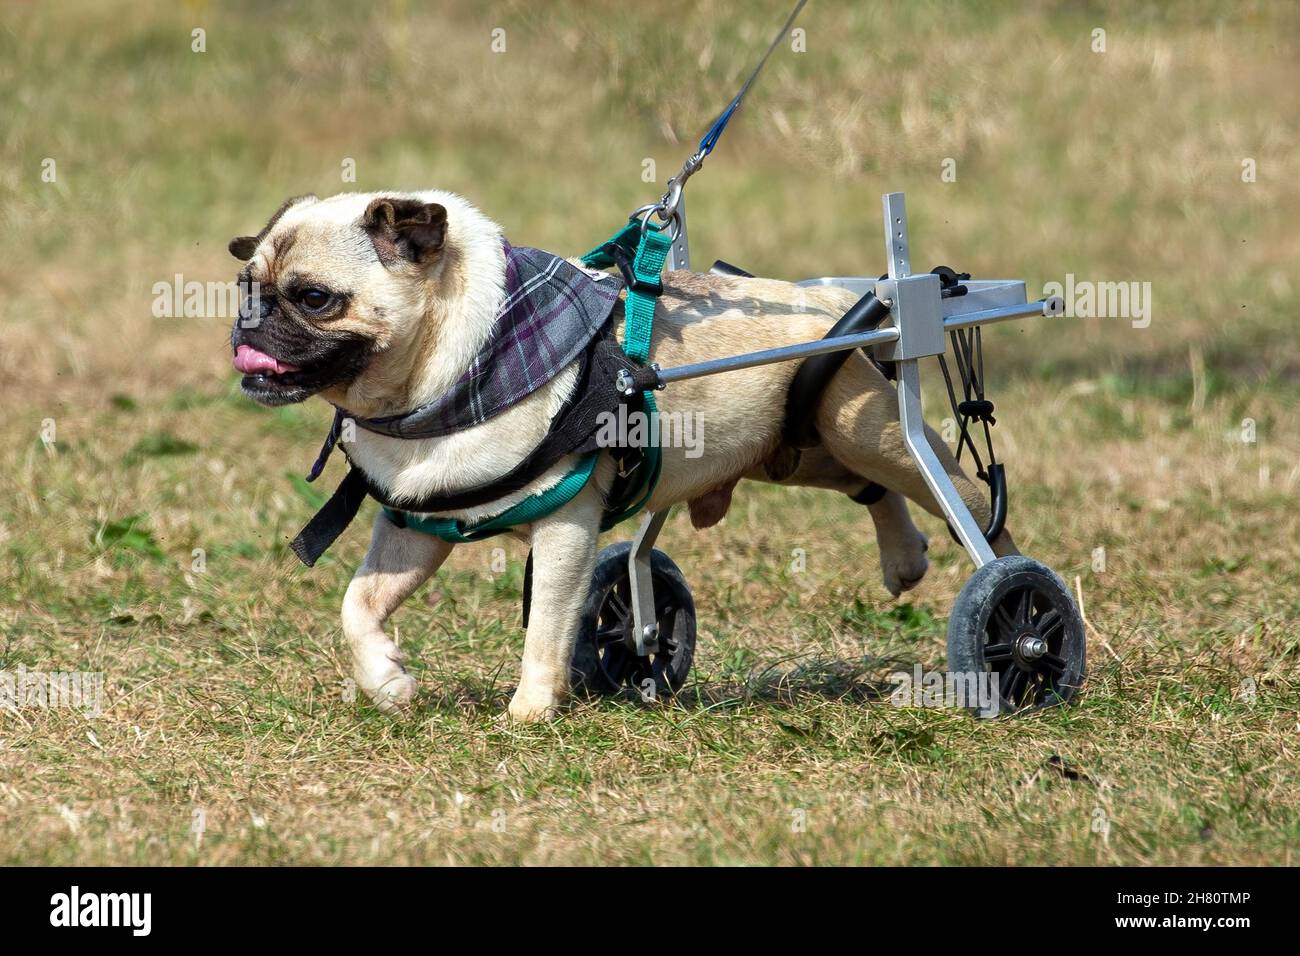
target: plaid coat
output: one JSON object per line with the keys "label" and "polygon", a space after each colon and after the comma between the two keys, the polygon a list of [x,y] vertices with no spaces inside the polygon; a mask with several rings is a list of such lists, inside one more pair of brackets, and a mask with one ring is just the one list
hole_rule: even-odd
{"label": "plaid coat", "polygon": [[482,423],[512,407],[574,362],[609,319],[622,289],[622,279],[609,274],[584,270],[549,252],[505,244],[505,296],[498,309],[491,334],[460,380],[446,393],[427,405],[397,416],[369,419],[350,416],[363,429],[396,438],[429,438],[447,435]]}
{"label": "plaid coat", "polygon": [[366,430],[398,438],[417,439],[444,435],[485,422],[526,397],[575,361],[581,364],[579,395],[571,397],[547,439],[510,473],[492,484],[441,500],[416,503],[392,502],[354,465],[333,495],[292,542],[292,550],[310,567],[351,522],[368,494],[386,505],[424,512],[473,506],[459,499],[490,501],[526,483],[564,454],[589,449],[594,426],[593,409],[606,403],[615,408],[621,400],[614,385],[614,373],[626,360],[608,324],[623,287],[622,280],[609,274],[585,271],[548,252],[505,244],[505,293],[489,337],[463,376],[443,397],[402,415],[370,419],[352,416],[340,407],[308,479],[318,478],[340,435],[342,421],[349,417]]}

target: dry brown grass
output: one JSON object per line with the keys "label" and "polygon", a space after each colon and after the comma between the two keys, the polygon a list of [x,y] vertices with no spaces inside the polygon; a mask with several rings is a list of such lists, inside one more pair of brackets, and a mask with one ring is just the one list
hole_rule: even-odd
{"label": "dry brown grass", "polygon": [[[918,255],[984,275],[1152,281],[1155,313],[1148,330],[1108,318],[997,328],[986,338],[1020,546],[1081,583],[1095,637],[1088,695],[1072,709],[987,725],[953,713],[894,709],[871,696],[897,662],[942,666],[944,619],[969,565],[931,519],[932,574],[901,610],[887,600],[860,508],[815,492],[746,491],[721,527],[701,536],[675,517],[664,541],[693,584],[702,627],[695,679],[673,707],[584,703],[553,726],[514,728],[497,721],[517,673],[520,548],[503,576],[489,573],[489,547],[467,548],[396,620],[426,692],[416,716],[396,724],[342,698],[337,603],[365,539],[358,529],[313,573],[296,568],[284,545],[312,509],[287,478],[310,462],[326,421],[322,408],[261,411],[232,392],[224,319],[153,319],[153,282],[231,277],[224,241],[259,224],[286,194],[338,191],[341,159],[356,158],[359,188],[444,186],[474,198],[519,241],[569,252],[589,247],[656,188],[639,180],[642,158],[656,158],[661,182],[728,95],[782,12],[706,1],[649,11],[624,4],[375,6],[283,4],[268,21],[255,3],[6,5],[0,16],[0,393],[6,494],[0,501],[0,667],[104,671],[110,688],[104,717],[29,710],[0,712],[0,856],[4,862],[584,862],[1287,863],[1296,844],[1300,683],[1297,362],[1294,341],[1300,21],[1290,4],[1027,4],[810,4],[806,55],[779,55],[690,195],[695,252],[780,276],[880,272],[877,195],[906,189]],[[103,525],[138,513],[157,547],[94,544]],[[189,53],[189,30],[207,27],[208,53]],[[492,27],[507,28],[508,53],[488,52]],[[36,437],[45,418],[59,429],[53,451]],[[957,183],[939,181],[942,158],[958,159]],[[39,181],[42,158],[57,159],[58,183]],[[1107,53],[1089,51],[1089,31],[1107,29]],[[190,573],[191,549],[206,549],[207,572]],[[790,573],[794,548],[808,552],[807,572]],[[1257,160],[1258,182],[1240,181],[1245,157]],[[1257,443],[1240,441],[1244,418],[1257,422]],[[1094,548],[1106,547],[1106,572],[1092,571]],[[207,819],[201,842],[190,831],[196,809]],[[195,446],[168,455],[163,435]]]}

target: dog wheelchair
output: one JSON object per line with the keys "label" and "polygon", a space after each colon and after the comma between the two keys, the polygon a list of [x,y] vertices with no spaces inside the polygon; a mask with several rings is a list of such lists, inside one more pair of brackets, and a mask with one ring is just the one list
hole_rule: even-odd
{"label": "dog wheelchair", "polygon": [[[618,387],[625,394],[669,387],[673,382],[776,362],[802,360],[791,389],[786,440],[799,448],[817,442],[810,421],[821,391],[852,350],[861,349],[895,381],[900,423],[907,450],[947,519],[950,532],[967,552],[976,568],[954,602],[946,634],[949,675],[989,675],[1000,705],[981,714],[1018,712],[1070,701],[1082,686],[1085,669],[1085,632],[1083,618],[1063,581],[1044,564],[1024,556],[996,557],[989,544],[1001,533],[1007,510],[1006,477],[991,448],[992,405],[983,395],[982,325],[1060,312],[1060,299],[1028,301],[1022,280],[975,280],[942,267],[931,273],[913,274],[904,194],[889,193],[882,200],[888,272],[881,277],[828,277],[805,280],[803,286],[832,285],[852,290],[861,297],[824,339],[671,368],[649,365],[635,373],[620,372]],[[697,616],[689,587],[676,563],[654,545],[669,512],[646,513],[633,539],[608,546],[599,554],[583,614],[573,664],[576,685],[606,696],[632,688],[648,699],[673,694],[684,684],[694,657]],[[991,521],[981,529],[939,461],[925,434],[920,386],[920,359],[937,357],[960,428],[957,456],[969,446],[980,476],[991,486]],[[668,254],[668,269],[689,269],[684,207],[679,184],[670,211],[675,231]],[[989,459],[982,461],[969,434],[973,423],[982,427]],[[962,388],[959,399],[945,358],[949,341]],[[720,262],[715,272],[748,274]]]}

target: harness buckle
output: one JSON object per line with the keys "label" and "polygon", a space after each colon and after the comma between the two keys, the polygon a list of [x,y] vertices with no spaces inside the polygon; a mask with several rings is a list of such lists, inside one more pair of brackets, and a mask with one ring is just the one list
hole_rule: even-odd
{"label": "harness buckle", "polygon": [[662,295],[663,289],[661,280],[657,277],[653,282],[642,280],[636,276],[632,260],[625,248],[613,241],[605,245],[602,250],[613,259],[619,270],[629,291],[656,297]]}

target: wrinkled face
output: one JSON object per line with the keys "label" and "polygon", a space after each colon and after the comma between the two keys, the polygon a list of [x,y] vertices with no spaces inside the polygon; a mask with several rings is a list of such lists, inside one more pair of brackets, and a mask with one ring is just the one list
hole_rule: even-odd
{"label": "wrinkled face", "polygon": [[446,235],[446,211],[441,205],[396,197],[342,196],[323,201],[311,196],[286,201],[259,235],[231,240],[230,253],[247,262],[240,275],[242,305],[231,336],[235,368],[243,374],[241,390],[260,403],[273,406],[299,402],[318,392],[347,387],[364,373],[374,358],[410,330],[404,327],[418,318],[423,277],[440,255]]}

